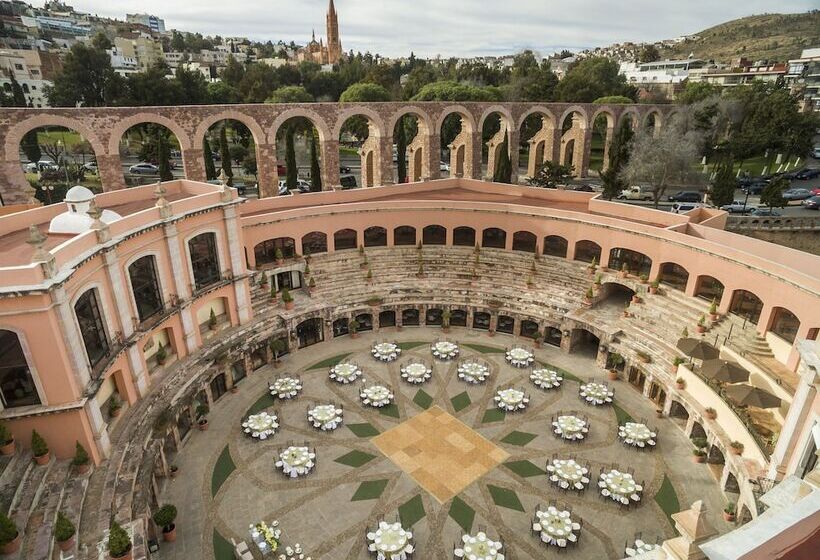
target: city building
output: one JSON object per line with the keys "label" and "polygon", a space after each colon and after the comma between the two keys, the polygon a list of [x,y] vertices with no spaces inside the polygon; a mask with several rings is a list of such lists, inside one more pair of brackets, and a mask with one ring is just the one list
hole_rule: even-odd
{"label": "city building", "polygon": [[789,66],[785,63],[752,62],[744,58],[733,60],[728,69],[714,66],[691,70],[689,74],[689,82],[704,82],[725,87],[731,87],[748,84],[753,81],[775,82],[785,76]]}
{"label": "city building", "polygon": [[146,27],[154,33],[165,33],[165,23],[163,19],[156,16],[142,13],[143,14],[126,14],[126,21],[129,23],[141,25]]}
{"label": "city building", "polygon": [[0,86],[8,93],[12,90],[11,75],[20,84],[28,105],[35,108],[48,106],[48,101],[45,95],[45,87],[52,85],[51,81],[60,68],[60,60],[56,54],[43,51],[22,49],[0,50]]}
{"label": "city building", "polygon": [[113,43],[116,50],[120,55],[126,58],[135,60],[137,64],[139,71],[143,72],[158,61],[164,60],[161,44],[157,41],[150,37],[139,36],[134,38],[118,36],[114,38]]}
{"label": "city building", "polygon": [[788,64],[788,70],[785,77],[791,88],[803,97],[803,109],[807,111],[820,111],[820,47],[803,50],[799,59],[790,60]]}

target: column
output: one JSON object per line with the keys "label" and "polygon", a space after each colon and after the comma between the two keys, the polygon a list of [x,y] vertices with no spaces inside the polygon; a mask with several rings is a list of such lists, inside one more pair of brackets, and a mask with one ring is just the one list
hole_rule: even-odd
{"label": "column", "polygon": [[181,151],[184,175],[186,179],[203,182],[207,181],[207,177],[204,164],[204,151],[200,148],[190,148]]}
{"label": "column", "polygon": [[591,154],[592,130],[589,126],[581,129],[577,137],[580,142],[580,146],[578,146],[578,141],[576,141],[576,149],[581,149],[580,158],[574,158],[579,160],[578,169],[575,170],[578,177],[587,177],[588,173]]}
{"label": "column", "polygon": [[341,188],[339,176],[339,142],[335,139],[325,140],[321,142],[321,158],[322,188],[324,191],[333,190]]}
{"label": "column", "polygon": [[103,458],[108,457],[110,453],[111,447],[109,436],[107,432],[107,426],[103,419],[99,405],[95,399],[87,399],[84,409],[90,425],[97,448]]}
{"label": "column", "polygon": [[560,163],[561,159],[562,137],[563,139],[562,129],[560,125],[552,129],[552,149],[550,154],[545,153],[545,158],[550,158],[555,163]]}
{"label": "column", "polygon": [[241,235],[239,223],[237,216],[236,205],[224,206],[225,225],[232,272],[234,277],[233,284],[239,321],[240,325],[248,322],[251,317],[250,301],[249,290],[247,284],[247,279],[239,280],[235,278],[245,273],[245,268],[243,259]]}
{"label": "column", "polygon": [[183,329],[183,333],[188,353],[193,352],[197,347],[197,327],[194,322],[189,303],[185,301],[191,296],[190,288],[186,280],[188,276],[187,269],[181,255],[176,225],[168,222],[164,227],[164,234],[166,238],[175,289],[179,299],[182,303],[179,313]]}
{"label": "column", "polygon": [[519,165],[519,156],[520,152],[519,148],[520,138],[520,131],[516,129],[509,129],[509,154],[511,166],[511,184],[518,185]]}
{"label": "column", "polygon": [[259,198],[273,197],[278,195],[278,184],[279,180],[275,144],[256,144],[257,169],[259,192]]}
{"label": "column", "polygon": [[29,203],[29,196],[27,192],[30,188],[30,184],[26,180],[18,157],[16,159],[3,161],[0,167],[0,196],[3,200],[5,205],[21,204],[25,204]]}
{"label": "column", "polygon": [[98,171],[104,191],[123,189],[127,187],[124,177],[124,171],[120,156],[119,154],[97,154],[96,159],[98,166]]}
{"label": "column", "polygon": [[[465,154],[465,177],[478,180],[482,179],[482,136],[480,131],[471,133],[471,139],[466,149],[469,148],[470,152]],[[468,158],[471,163],[470,173],[467,172],[467,163]]]}
{"label": "column", "polygon": [[614,136],[614,128],[609,126],[606,130],[606,134],[604,144],[603,160],[601,169],[601,173],[607,170],[609,162],[608,163],[610,149]]}
{"label": "column", "polygon": [[60,330],[69,353],[70,359],[73,363],[73,372],[81,394],[91,379],[89,367],[78,325],[75,320],[64,287],[59,287],[51,291],[51,297],[57,308],[60,322],[62,327]]}
{"label": "column", "polygon": [[427,149],[427,172],[422,171],[422,177],[432,179],[440,179],[441,143],[440,134],[436,133],[427,135],[425,148]]}
{"label": "column", "polygon": [[697,289],[698,275],[690,272],[689,277],[688,275],[687,283],[684,290],[685,294],[690,297],[694,297]]}
{"label": "column", "polygon": [[378,161],[381,171],[381,185],[393,185],[395,182],[393,167],[393,155],[392,151],[393,145],[393,138],[391,133],[389,136],[379,138],[379,144],[378,148],[379,152],[379,157]]}

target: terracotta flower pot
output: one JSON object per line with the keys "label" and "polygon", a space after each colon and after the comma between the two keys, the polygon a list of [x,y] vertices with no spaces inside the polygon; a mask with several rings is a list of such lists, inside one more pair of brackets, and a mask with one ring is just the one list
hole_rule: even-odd
{"label": "terracotta flower pot", "polygon": [[178,468],[174,469],[175,468],[170,468],[172,469],[169,469],[170,478],[176,478],[177,474],[178,474],[179,470]]}
{"label": "terracotta flower pot", "polygon": [[729,448],[732,455],[734,455],[738,456],[742,454],[743,451],[744,450],[733,447],[730,446]]}
{"label": "terracotta flower pot", "polygon": [[720,319],[720,315],[716,314],[710,314],[710,321],[715,322],[719,320]]}
{"label": "terracotta flower pot", "polygon": [[21,543],[21,537],[19,531],[14,540],[0,547],[0,554],[7,555],[15,553],[19,550]]}
{"label": "terracotta flower pot", "polygon": [[494,337],[495,336],[495,332],[494,330],[490,330],[488,333],[490,337]]}
{"label": "terracotta flower pot", "polygon": [[631,300],[632,303],[634,304],[638,304],[642,301],[640,297],[636,295],[634,295]]}
{"label": "terracotta flower pot", "polygon": [[676,383],[676,388],[679,390],[684,390],[685,388],[685,384],[683,383]]}
{"label": "terracotta flower pot", "polygon": [[615,370],[609,370],[608,375],[608,379],[612,381],[614,381],[618,379],[618,372]]}
{"label": "terracotta flower pot", "polygon": [[34,460],[37,465],[45,465],[49,463],[50,459],[50,452],[48,452],[43,455],[39,456],[34,456]]}
{"label": "terracotta flower pot", "polygon": [[703,334],[706,330],[705,326],[699,325],[697,325],[696,328],[696,332],[699,334]]}
{"label": "terracotta flower pot", "polygon": [[697,463],[704,463],[706,458],[705,456],[693,455],[692,457],[694,462]]}
{"label": "terracotta flower pot", "polygon": [[15,440],[13,439],[9,442],[8,442],[0,447],[0,455],[9,456],[15,454]]}
{"label": "terracotta flower pot", "polygon": [[235,394],[239,392],[239,390],[238,386],[234,385],[235,386],[232,386],[230,390],[231,392],[231,393]]}
{"label": "terracotta flower pot", "polygon": [[198,427],[200,431],[207,431],[208,427],[208,421],[206,420],[202,421],[199,421],[198,423]]}
{"label": "terracotta flower pot", "polygon": [[710,420],[715,420],[717,415],[716,412],[712,411],[714,412],[705,412],[705,417]]}
{"label": "terracotta flower pot", "polygon": [[118,417],[121,413],[121,408],[117,408],[113,409],[109,409],[109,413],[112,418],[114,418]]}
{"label": "terracotta flower pot", "polygon": [[285,309],[288,310],[292,310],[294,307],[294,302],[292,301],[287,301],[289,302],[285,302]]}
{"label": "terracotta flower pot", "polygon": [[87,463],[83,464],[75,465],[77,472],[77,474],[82,475],[86,474],[89,472],[90,468],[90,463]]}
{"label": "terracotta flower pot", "polygon": [[663,418],[663,411],[661,410],[656,410],[656,417],[659,418]]}
{"label": "terracotta flower pot", "polygon": [[132,560],[133,556],[132,555],[132,550],[130,550],[121,556],[114,556],[109,554],[110,559],[113,560]]}
{"label": "terracotta flower pot", "polygon": [[729,513],[724,511],[723,513],[723,517],[726,522],[734,522],[735,520],[735,514],[731,514]]}
{"label": "terracotta flower pot", "polygon": [[68,551],[73,548],[75,541],[75,537],[73,536],[68,539],[64,541],[56,541],[58,548],[62,551]]}
{"label": "terracotta flower pot", "polygon": [[355,339],[358,338],[358,333],[356,332],[350,332],[350,337],[351,339]]}
{"label": "terracotta flower pot", "polygon": [[281,266],[284,262],[285,261],[281,259],[277,259],[275,262],[276,266]]}
{"label": "terracotta flower pot", "polygon": [[649,292],[652,296],[653,295],[657,294],[658,288],[653,286],[650,286],[649,288]]}
{"label": "terracotta flower pot", "polygon": [[171,529],[167,532],[165,527],[162,531],[163,540],[167,542],[174,542],[176,539],[176,529],[175,525],[171,525]]}

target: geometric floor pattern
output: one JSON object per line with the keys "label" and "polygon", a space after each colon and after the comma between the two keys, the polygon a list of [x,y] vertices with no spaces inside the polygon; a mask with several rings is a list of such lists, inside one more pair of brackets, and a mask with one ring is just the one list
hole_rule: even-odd
{"label": "geometric floor pattern", "polygon": [[[191,431],[178,454],[168,459],[179,467],[180,477],[163,482],[159,500],[178,506],[176,543],[161,543],[161,560],[198,558],[222,560],[223,540],[247,540],[250,522],[280,520],[285,545],[300,543],[314,560],[364,560],[369,558],[364,534],[381,519],[412,522],[417,559],[434,560],[452,558],[453,545],[465,531],[485,530],[491,537],[503,539],[508,556],[519,560],[556,558],[556,551],[542,546],[530,531],[535,508],[553,501],[569,506],[584,521],[583,535],[570,556],[577,558],[623,558],[624,545],[640,531],[644,540],[664,539],[676,534],[654,498],[666,476],[684,508],[699,498],[707,501],[709,521],[723,531],[727,528],[720,513],[726,503],[708,467],[691,463],[689,442],[672,419],[654,419],[655,406],[623,381],[613,383],[616,403],[638,421],[645,418],[659,431],[658,449],[644,453],[628,449],[617,439],[617,415],[613,407],[585,407],[578,397],[578,382],[568,378],[558,390],[541,391],[529,381],[529,371],[512,368],[504,361],[504,347],[528,342],[519,338],[455,329],[448,337],[461,345],[460,359],[477,358],[490,364],[490,375],[484,385],[468,385],[457,377],[457,362],[433,361],[428,344],[442,335],[438,328],[407,328],[379,333],[379,338],[404,343],[400,359],[387,365],[373,359],[368,350],[376,337],[363,332],[355,341],[346,336],[293,353],[277,368],[262,366],[241,382],[238,394],[226,393],[210,410],[208,432]],[[593,486],[579,494],[560,492],[543,473],[547,462],[554,457],[573,458],[589,464],[594,474],[613,465],[633,468],[637,479],[644,481],[645,497],[640,506],[623,512],[614,502],[603,500]],[[311,368],[342,353],[362,367],[367,384],[388,384],[396,398],[389,415],[360,404],[360,384],[341,385],[328,379],[328,367]],[[277,451],[286,445],[306,443],[317,451],[316,467],[307,478],[287,479],[274,466]],[[584,381],[604,379],[604,373],[591,358],[547,347],[535,351],[537,359],[563,368]],[[589,438],[573,445],[552,436],[549,419],[558,412],[575,410],[589,417]],[[242,433],[240,423],[252,407],[277,414],[280,426],[275,435],[263,442],[251,440]],[[308,407],[331,403],[344,408],[344,425],[331,433],[314,430],[305,419]],[[522,387],[531,398],[525,412],[496,415],[493,397],[499,387]],[[272,378],[299,375],[304,389],[295,399],[286,401],[263,399]],[[413,358],[432,366],[432,379],[420,386],[403,382],[399,367]]]}

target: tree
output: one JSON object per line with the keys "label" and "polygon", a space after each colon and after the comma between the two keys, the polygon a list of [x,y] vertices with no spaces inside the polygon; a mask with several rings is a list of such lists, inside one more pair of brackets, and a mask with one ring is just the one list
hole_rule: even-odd
{"label": "tree", "polygon": [[699,148],[701,140],[699,133],[693,130],[686,130],[676,121],[662,128],[657,134],[651,129],[640,127],[633,140],[631,154],[629,160],[623,169],[621,176],[629,183],[643,183],[649,185],[652,192],[655,208],[669,186],[691,186],[697,179],[693,164],[698,159],[700,152]]}
{"label": "tree", "polygon": [[635,88],[627,84],[624,75],[620,74],[618,62],[602,57],[589,57],[571,66],[564,79],[560,81],[556,87],[556,96],[558,100],[570,102],[591,102],[601,97],[613,95],[625,96],[634,99],[636,95]]}
{"label": "tree", "polygon": [[77,42],[65,56],[62,63],[62,69],[54,78],[52,86],[46,87],[45,92],[50,105],[71,107],[79,105],[95,107],[105,105],[109,98],[112,87],[119,78],[112,69],[109,55],[105,51]]}
{"label": "tree", "polygon": [[679,102],[683,104],[690,105],[721,94],[721,87],[707,82],[687,82],[684,88],[676,97]]}
{"label": "tree", "polygon": [[289,190],[297,188],[298,172],[295,150],[295,125],[291,122],[286,125],[285,133],[286,145],[286,185]]}
{"label": "tree", "polygon": [[265,101],[267,103],[298,103],[313,102],[313,97],[301,86],[284,86],[273,91]]}
{"label": "tree", "polygon": [[782,195],[784,190],[788,189],[790,183],[788,179],[782,176],[779,176],[764,187],[760,197],[760,202],[766,205],[770,210],[775,207],[782,208],[786,206],[787,202]]}
{"label": "tree", "polygon": [[220,129],[220,154],[222,170],[227,177],[227,183],[231,188],[233,185],[233,173],[231,156],[227,138],[227,126],[223,124],[223,125]]}
{"label": "tree", "polygon": [[203,141],[203,148],[206,178],[208,180],[213,180],[217,178],[217,175],[211,147],[207,134]]}
{"label": "tree", "polygon": [[198,71],[185,69],[184,65],[180,64],[177,69],[175,75],[175,80],[179,85],[181,92],[181,96],[180,103],[185,104],[193,105],[200,104],[207,104],[210,100],[210,96],[208,88],[208,82],[202,73]]}
{"label": "tree", "polygon": [[207,83],[207,93],[210,103],[217,104],[225,104],[240,103],[243,99],[241,92],[235,86],[223,81],[219,81],[215,82]]}
{"label": "tree", "polygon": [[596,99],[592,103],[599,104],[633,104],[636,102],[634,100],[628,97],[620,95],[612,95],[608,96],[604,96]]}
{"label": "tree", "polygon": [[660,60],[661,56],[659,51],[654,44],[648,44],[643,46],[639,54],[638,61],[642,63],[650,62],[654,62]]}
{"label": "tree", "polygon": [[710,192],[710,198],[712,204],[719,207],[731,203],[734,199],[734,194],[736,187],[736,180],[734,172],[734,159],[730,152],[725,154],[717,167]]}
{"label": "tree", "polygon": [[560,185],[566,184],[573,177],[573,167],[568,165],[562,165],[546,159],[537,169],[535,175],[527,180],[529,185],[542,188],[556,188]]}
{"label": "tree", "polygon": [[42,156],[38,141],[37,129],[32,129],[23,136],[21,143],[21,147],[29,162],[38,162]]}
{"label": "tree", "polygon": [[158,144],[158,163],[160,180],[165,181],[170,181],[174,179],[171,169],[169,159],[170,155],[168,147],[168,140],[166,134],[161,132],[158,136],[157,142]]}
{"label": "tree", "polygon": [[603,198],[610,200],[618,196],[622,190],[626,189],[628,185],[621,176],[622,169],[628,163],[631,150],[631,144],[634,133],[629,122],[623,119],[621,124],[615,132],[608,153],[608,165],[606,171],[600,174],[603,184]]}
{"label": "tree", "polygon": [[512,170],[509,152],[509,144],[508,135],[504,135],[506,136],[499,149],[499,154],[496,160],[496,164],[493,176],[493,181],[501,183],[512,183]]}
{"label": "tree", "polygon": [[247,175],[252,175],[256,176],[258,172],[256,156],[255,151],[250,151],[247,156],[244,160],[242,164],[243,170]]}
{"label": "tree", "polygon": [[500,91],[485,87],[479,87],[465,84],[461,84],[453,81],[441,81],[425,85],[412,99],[414,101],[502,101]]}
{"label": "tree", "polygon": [[373,83],[362,82],[351,85],[340,95],[339,102],[385,102],[391,100],[389,92],[383,87],[377,84]]}
{"label": "tree", "polygon": [[408,118],[407,115],[403,115],[397,124],[394,133],[394,138],[396,143],[397,153],[397,165],[398,179],[399,183],[405,182],[407,178],[407,166],[406,157],[407,141],[405,127],[405,123]]}
{"label": "tree", "polygon": [[318,138],[316,132],[311,129],[310,134],[310,147],[311,175],[310,174],[311,182],[311,191],[316,192],[322,192],[322,180],[317,151]]}
{"label": "tree", "polygon": [[305,82],[305,87],[308,92],[314,99],[322,101],[337,101],[344,88],[344,84],[338,73],[334,72],[322,72],[315,75]]}
{"label": "tree", "polygon": [[243,162],[247,156],[249,151],[246,147],[241,144],[232,144],[229,149],[231,159],[237,166],[241,166]]}
{"label": "tree", "polygon": [[12,99],[13,106],[18,107],[26,107],[27,103],[24,92],[22,87],[16,79],[14,74],[10,74],[11,89]]}

